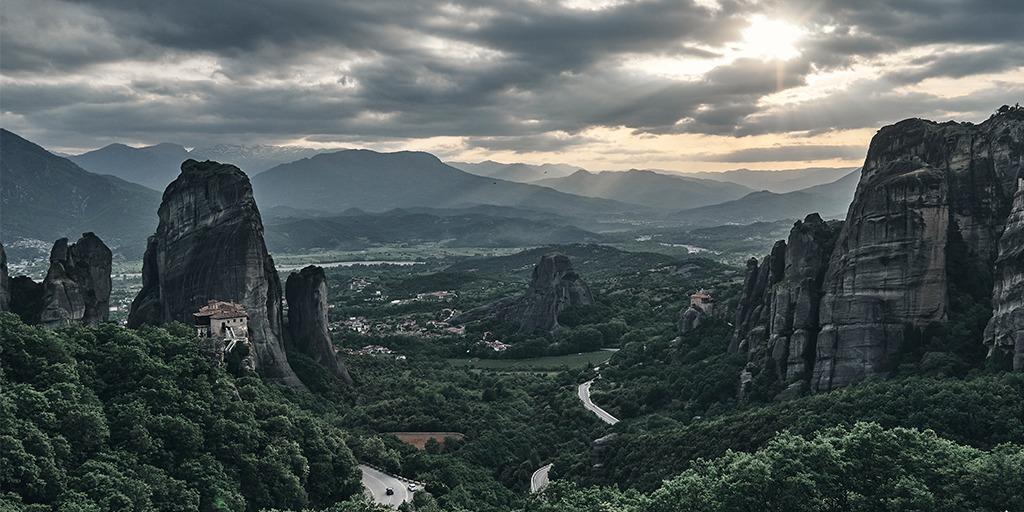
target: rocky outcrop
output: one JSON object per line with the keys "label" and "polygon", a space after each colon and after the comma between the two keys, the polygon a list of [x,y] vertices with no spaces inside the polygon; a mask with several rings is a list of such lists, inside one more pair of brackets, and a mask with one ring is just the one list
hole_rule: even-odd
{"label": "rocky outcrop", "polygon": [[452,323],[465,323],[489,318],[516,325],[519,331],[524,333],[543,332],[553,332],[559,328],[558,315],[567,307],[593,304],[593,299],[590,289],[580,276],[573,270],[570,259],[566,255],[559,253],[551,253],[543,256],[533,270],[529,287],[526,293],[519,297],[506,298],[467,312],[452,319]]}
{"label": "rocky outcrop", "polygon": [[40,323],[40,314],[43,308],[44,287],[42,283],[36,283],[30,277],[22,275],[15,277],[10,280],[10,290],[11,294],[10,311],[18,316],[25,324],[35,325]]}
{"label": "rocky outcrop", "polygon": [[291,344],[296,350],[309,356],[348,384],[352,384],[351,378],[334,347],[329,330],[326,276],[322,267],[312,265],[290,274],[286,282],[286,295],[288,307],[288,329]]}
{"label": "rocky outcrop", "polygon": [[816,212],[794,224],[787,241],[778,241],[769,255],[759,267],[755,259],[748,262],[748,276],[738,312],[735,330],[730,350],[747,355],[744,384],[752,383],[752,377],[764,371],[775,372],[767,379],[790,387],[795,391],[805,388],[810,377],[809,372],[815,351],[818,326],[818,309],[821,296],[821,285],[838,229],[838,223],[827,224]]}
{"label": "rocky outcrop", "polygon": [[143,262],[143,288],[133,302],[129,318],[130,328],[144,324],[157,325],[173,321],[191,323],[193,313],[210,300],[225,300],[243,304],[248,314],[249,338],[254,348],[258,372],[263,376],[297,388],[303,387],[288,363],[284,348],[282,300],[280,281],[264,240],[264,229],[248,177],[235,166],[211,161],[186,160],[181,167],[181,173],[166,189],[158,211],[159,221],[156,233],[150,237]]}
{"label": "rocky outcrop", "polygon": [[10,279],[7,273],[6,258],[0,246],[0,307],[0,311],[11,311],[18,315],[24,323],[42,325],[49,328],[58,328],[77,324],[96,325],[109,319],[109,304],[112,284],[111,279],[112,251],[92,232],[86,233],[74,244],[69,244],[66,238],[57,240],[51,250],[49,267],[43,282],[37,283],[27,276],[20,276]]}
{"label": "rocky outcrop", "polygon": [[10,281],[7,264],[7,257],[2,243],[0,243],[0,313],[10,311],[10,300],[11,296]]}
{"label": "rocky outcrop", "polygon": [[[767,368],[790,393],[798,390],[825,391],[868,377],[888,374],[898,365],[914,361],[960,312],[953,304],[986,303],[991,296],[995,313],[984,335],[993,352],[1020,353],[1020,331],[1024,330],[1024,259],[1024,201],[1016,191],[1024,153],[1024,109],[1005,108],[981,125],[911,119],[881,129],[872,140],[855,197],[839,234],[814,214],[795,225],[786,244],[780,241],[760,264],[751,259],[729,350],[746,354],[745,383],[756,385]],[[977,339],[964,339],[965,351],[946,345],[941,350],[968,353]],[[994,289],[990,276],[999,256]],[[1024,357],[1017,357],[1017,366],[1024,366]]]}
{"label": "rocky outcrop", "polygon": [[112,251],[92,232],[83,234],[76,243],[69,245],[68,239],[63,238],[56,241],[51,251],[49,268],[43,282],[44,292],[40,323],[46,327],[57,328],[74,324],[95,325],[108,319],[111,288]]}
{"label": "rocky outcrop", "polygon": [[985,341],[989,348],[989,357],[997,357],[1001,359],[1009,359],[1008,366],[1015,370],[1024,370],[1024,177],[1020,175],[1011,213],[999,243],[999,253],[996,264],[996,276],[993,293],[993,315],[985,329]]}
{"label": "rocky outcrop", "polygon": [[760,264],[752,257],[747,263],[747,275],[734,323],[735,329],[728,351],[748,354],[748,359],[759,359],[766,345],[767,339],[773,288],[782,278],[785,269],[786,243],[780,240],[774,244],[770,254],[763,259]]}
{"label": "rocky outcrop", "polygon": [[701,309],[691,304],[690,306],[681,310],[677,322],[677,330],[680,336],[684,335],[698,328],[705,320],[706,315]]}
{"label": "rocky outcrop", "polygon": [[961,262],[979,264],[984,269],[969,279],[984,279],[997,255],[999,241],[1009,211],[1021,160],[1024,124],[1018,115],[998,115],[979,125],[967,123],[935,123],[914,118],[882,129],[872,140],[856,195],[841,232],[824,283],[825,294],[821,302],[821,329],[811,386],[818,391],[829,390],[868,376],[889,374],[908,348],[908,337],[914,337],[914,344],[927,346],[930,326],[944,324],[950,315],[950,275],[971,273],[969,268],[950,268],[948,258],[956,254]]}

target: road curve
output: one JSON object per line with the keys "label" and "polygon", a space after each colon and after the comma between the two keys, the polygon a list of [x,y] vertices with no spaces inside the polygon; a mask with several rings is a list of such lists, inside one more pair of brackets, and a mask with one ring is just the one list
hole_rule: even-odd
{"label": "road curve", "polygon": [[[362,473],[362,484],[364,488],[372,497],[375,503],[392,506],[396,508],[402,503],[413,499],[413,493],[406,488],[408,484],[392,476],[365,465],[360,465],[359,467]],[[394,494],[389,496],[385,493],[387,488],[393,489]]]}
{"label": "road curve", "polygon": [[601,420],[610,425],[614,425],[619,422],[619,420],[606,411],[602,409],[591,401],[590,394],[590,388],[594,381],[590,380],[579,385],[578,390],[578,396],[585,408],[596,414]]}
{"label": "road curve", "polygon": [[530,485],[530,492],[533,493],[539,492],[549,485],[549,472],[553,465],[549,463],[535,471],[531,476]]}

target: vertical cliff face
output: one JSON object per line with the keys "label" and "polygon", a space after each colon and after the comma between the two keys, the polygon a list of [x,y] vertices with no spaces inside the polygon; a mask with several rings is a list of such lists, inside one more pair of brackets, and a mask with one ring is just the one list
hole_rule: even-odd
{"label": "vertical cliff face", "polygon": [[882,129],[871,142],[860,183],[825,278],[817,356],[811,384],[814,390],[828,390],[864,377],[888,374],[906,349],[908,335],[927,343],[925,332],[931,326],[944,324],[950,315],[950,272],[965,271],[948,267],[949,254],[963,254],[964,260],[990,267],[998,252],[998,241],[1010,208],[1020,156],[1021,123],[1007,116],[997,116],[979,125],[930,122],[913,118]]}
{"label": "vertical cliff face", "polygon": [[990,298],[995,312],[984,334],[991,352],[1013,354],[1015,367],[1024,368],[1024,204],[1018,185],[1024,151],[1024,109],[1005,109],[980,125],[912,119],[881,129],[872,140],[855,197],[839,233],[814,214],[794,226],[787,243],[779,242],[759,266],[755,259],[748,263],[748,275],[736,318],[736,328],[730,349],[747,355],[746,382],[754,381],[761,370],[771,367],[786,390],[826,391],[872,375],[885,375],[930,349],[970,354],[977,339],[946,339],[940,334],[950,322],[959,322],[966,305],[987,304]]}
{"label": "vertical cliff face", "polygon": [[[794,393],[804,390],[810,378],[809,371],[816,347],[818,327],[818,306],[821,295],[821,285],[838,230],[838,223],[828,224],[817,213],[795,223],[786,242],[779,241],[759,268],[748,262],[749,273],[746,290],[741,300],[732,349],[747,356],[748,363],[745,373],[753,376],[765,372],[775,372],[766,380],[778,382]],[[740,390],[746,394],[750,388]]]}
{"label": "vertical cliff face", "polygon": [[311,265],[289,275],[286,282],[286,294],[288,306],[288,329],[291,344],[299,351],[309,356],[348,384],[353,384],[350,375],[336,352],[331,339],[329,328],[326,276],[323,268]]}
{"label": "vertical cliff face", "polygon": [[514,318],[524,332],[545,331],[555,331],[558,327],[558,314],[567,307],[592,304],[593,300],[589,287],[574,270],[568,256],[558,253],[544,255],[533,270],[529,289],[521,301]]}
{"label": "vertical cliff face", "polygon": [[759,263],[753,258],[747,261],[747,274],[734,325],[735,329],[728,351],[747,354],[749,359],[761,359],[767,346],[774,287],[782,278],[786,267],[786,242],[779,240],[773,247],[771,253]]}
{"label": "vertical cliff face", "polygon": [[94,325],[107,320],[109,313],[109,301],[111,289],[112,252],[94,233],[86,233],[75,243],[69,245],[66,237],[57,241],[51,251],[49,268],[43,283],[44,294],[40,322],[47,327],[56,328],[78,323]]}
{"label": "vertical cliff face", "polygon": [[263,226],[248,177],[235,166],[210,161],[202,162],[187,160],[181,165],[181,174],[166,189],[158,211],[159,221],[156,233],[150,238],[144,258],[142,290],[133,302],[128,326],[176,321],[191,323],[193,313],[210,300],[225,300],[243,304],[249,316],[249,336],[256,353],[257,369],[264,377],[277,380],[296,388],[303,387],[288,363],[283,344],[283,325],[281,285],[271,257],[266,249]]}
{"label": "vertical cliff face", "polygon": [[22,322],[32,325],[40,324],[40,315],[43,309],[44,287],[42,283],[37,283],[27,276],[22,275],[10,279],[10,290],[11,294],[10,307],[10,311],[19,316]]}
{"label": "vertical cliff face", "polygon": [[25,323],[38,324],[51,328],[58,328],[76,324],[94,325],[108,320],[111,285],[112,251],[92,232],[83,234],[75,244],[69,244],[66,238],[58,239],[51,250],[48,271],[42,283],[36,283],[26,275],[10,279],[2,246],[0,246],[0,311],[10,311],[16,313]]}
{"label": "vertical cliff face", "polygon": [[10,311],[11,287],[7,264],[7,257],[2,243],[0,243],[0,313]]}
{"label": "vertical cliff face", "polygon": [[990,357],[1009,358],[1009,365],[1015,370],[1024,370],[1024,175],[1018,179],[1018,188],[1014,198],[1013,206],[1004,231],[1000,239],[993,296],[993,315],[985,330],[985,342],[990,347],[989,352]]}
{"label": "vertical cliff face", "polygon": [[523,296],[506,298],[469,311],[452,319],[451,323],[465,323],[490,318],[518,326],[520,332],[528,333],[537,332],[553,332],[559,328],[558,315],[567,307],[593,304],[593,298],[588,285],[575,271],[568,256],[560,253],[551,253],[543,256],[533,270],[529,287]]}
{"label": "vertical cliff face", "polygon": [[692,305],[682,309],[679,314],[677,321],[677,332],[682,336],[698,328],[705,320],[705,316],[706,316],[702,310]]}
{"label": "vertical cliff face", "polygon": [[769,338],[769,354],[776,366],[779,380],[792,391],[803,390],[808,380],[815,355],[819,325],[819,304],[822,294],[822,284],[828,263],[839,229],[838,223],[828,224],[817,214],[811,214],[792,228],[788,239],[784,277],[776,287],[773,298]]}

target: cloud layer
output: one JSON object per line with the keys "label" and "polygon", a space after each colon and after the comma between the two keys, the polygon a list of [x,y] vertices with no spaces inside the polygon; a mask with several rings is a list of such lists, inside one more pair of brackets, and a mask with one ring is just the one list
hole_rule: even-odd
{"label": "cloud layer", "polygon": [[[127,1],[7,0],[3,5],[0,50],[2,124],[55,149],[93,147],[114,141],[199,143],[310,143],[324,141],[385,147],[424,146],[464,157],[489,153],[599,155],[634,149],[636,141],[654,138],[663,142],[650,148],[660,161],[671,160],[672,144],[691,144],[695,137],[728,142],[728,148],[677,147],[677,159],[734,162],[852,160],[856,139],[825,141],[821,135],[871,129],[910,116],[979,120],[1001,104],[1024,100],[1024,11],[1016,0],[926,2],[833,0],[771,2],[655,0],[632,2],[433,1],[247,0]],[[752,23],[779,19],[799,33],[789,53],[772,55],[773,38],[750,40]]]}

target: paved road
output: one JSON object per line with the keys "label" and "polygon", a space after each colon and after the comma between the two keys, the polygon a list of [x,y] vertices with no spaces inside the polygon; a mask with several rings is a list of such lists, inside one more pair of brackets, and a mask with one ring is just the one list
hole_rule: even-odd
{"label": "paved road", "polygon": [[610,425],[614,425],[619,422],[619,420],[606,411],[602,409],[591,401],[590,394],[590,389],[594,381],[592,380],[579,385],[578,390],[578,398],[582,401],[585,408],[595,413],[601,420]]}
{"label": "paved road", "polygon": [[530,489],[531,493],[535,493],[544,489],[549,483],[549,472],[553,465],[554,464],[547,464],[534,472],[531,477],[530,484]]}
{"label": "paved road", "polygon": [[[371,496],[376,503],[398,507],[401,503],[413,500],[413,493],[406,488],[408,484],[392,476],[372,468],[361,464],[359,467],[362,472],[362,485]],[[386,493],[386,488],[393,488],[394,494],[389,496]]]}

